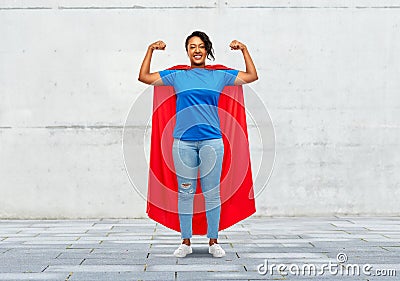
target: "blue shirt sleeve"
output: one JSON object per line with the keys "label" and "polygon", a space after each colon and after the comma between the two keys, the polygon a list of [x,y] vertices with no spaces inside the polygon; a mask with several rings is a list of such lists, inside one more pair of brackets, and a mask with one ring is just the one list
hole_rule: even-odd
{"label": "blue shirt sleeve", "polygon": [[224,73],[224,77],[225,85],[230,86],[234,85],[235,80],[239,72],[240,71],[236,70],[232,69],[233,70],[222,70]]}
{"label": "blue shirt sleeve", "polygon": [[164,85],[169,86],[174,86],[175,77],[176,77],[177,70],[161,70],[163,71],[159,71],[159,73],[163,82]]}

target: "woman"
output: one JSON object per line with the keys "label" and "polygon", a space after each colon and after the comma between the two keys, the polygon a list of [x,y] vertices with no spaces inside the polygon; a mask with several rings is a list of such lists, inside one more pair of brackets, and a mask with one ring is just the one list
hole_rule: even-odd
{"label": "woman", "polygon": [[185,47],[191,66],[190,70],[166,70],[150,73],[150,66],[153,50],[165,50],[166,44],[162,41],[157,41],[149,46],[141,67],[139,75],[139,81],[153,85],[166,85],[173,86],[177,95],[176,104],[176,123],[173,135],[174,139],[172,152],[178,183],[178,209],[182,243],[174,253],[175,257],[184,257],[192,252],[190,240],[192,233],[193,200],[196,190],[197,176],[199,170],[202,192],[205,199],[207,223],[207,236],[209,240],[209,253],[216,257],[225,257],[225,252],[218,243],[218,232],[220,213],[220,192],[219,188],[224,150],[218,115],[218,100],[223,87],[230,85],[239,85],[252,82],[258,79],[256,69],[249,53],[245,45],[237,40],[232,41],[230,45],[232,50],[241,50],[245,61],[246,71],[230,70],[212,70],[206,68],[206,59],[214,58],[213,44],[204,32],[196,31],[186,38]]}

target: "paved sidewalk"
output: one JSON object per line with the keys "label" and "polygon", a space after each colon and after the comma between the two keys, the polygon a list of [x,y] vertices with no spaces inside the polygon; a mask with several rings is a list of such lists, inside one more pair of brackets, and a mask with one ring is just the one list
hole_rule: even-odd
{"label": "paved sidewalk", "polygon": [[[208,253],[207,238],[203,236],[196,236],[192,239],[193,253],[184,258],[175,258],[172,254],[180,242],[179,233],[170,230],[148,219],[35,220],[0,220],[0,280],[82,280],[87,281],[116,280],[344,280],[383,280],[392,281],[400,279],[400,217],[311,217],[304,218],[282,217],[252,217],[220,233],[219,242],[228,254],[223,258],[214,258]],[[308,276],[309,272],[306,266],[306,275],[294,273],[305,265],[316,267],[318,276]],[[366,273],[392,275],[396,273],[397,276],[368,276],[362,272],[364,264]],[[287,264],[280,274],[272,265]],[[340,252],[339,258],[348,258],[347,262],[341,263],[336,258]],[[359,276],[352,274],[357,266],[361,269]],[[266,266],[257,267],[267,262],[270,270],[264,273]],[[344,275],[334,273],[339,267]],[[331,263],[332,268],[322,266]],[[354,264],[353,272],[348,264]]]}

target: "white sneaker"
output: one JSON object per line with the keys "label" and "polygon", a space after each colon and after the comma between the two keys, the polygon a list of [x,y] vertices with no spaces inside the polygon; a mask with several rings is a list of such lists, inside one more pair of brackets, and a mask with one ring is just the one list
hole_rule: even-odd
{"label": "white sneaker", "polygon": [[174,252],[174,256],[177,257],[184,257],[188,254],[191,254],[192,252],[192,247],[185,244],[181,244]]}
{"label": "white sneaker", "polygon": [[225,252],[221,247],[219,244],[215,243],[213,245],[209,246],[209,253],[211,254],[215,257],[221,257],[225,256]]}

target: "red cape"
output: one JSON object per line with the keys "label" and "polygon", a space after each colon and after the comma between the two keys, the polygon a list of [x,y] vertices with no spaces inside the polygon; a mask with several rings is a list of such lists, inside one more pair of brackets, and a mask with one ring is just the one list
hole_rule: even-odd
{"label": "red cape", "polygon": [[[224,154],[220,186],[221,204],[221,212],[219,230],[223,230],[248,217],[256,212],[250,158],[246,119],[242,86],[226,86],[220,96],[218,107],[221,131],[223,136],[224,148]],[[150,163],[147,202],[147,212],[149,217],[167,227],[180,232],[180,228],[178,212],[178,186],[172,157],[173,130],[175,125],[176,103],[175,93],[172,86],[154,86],[151,145],[150,150]],[[200,180],[198,180],[194,203],[194,211],[192,227],[193,234],[202,235],[207,234],[207,224],[204,198],[201,192]],[[229,69],[221,65],[205,66],[210,69]],[[190,69],[191,66],[179,65],[169,69]]]}

